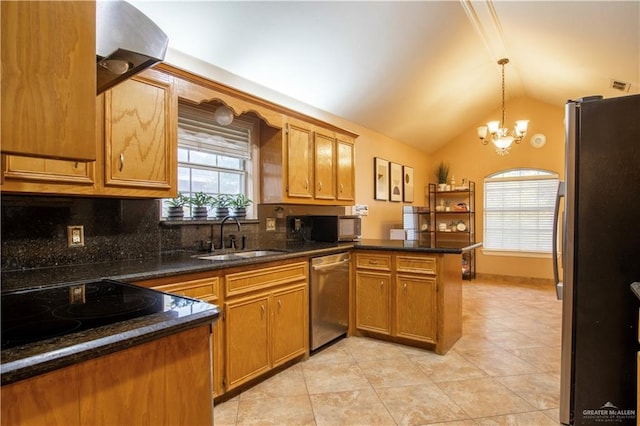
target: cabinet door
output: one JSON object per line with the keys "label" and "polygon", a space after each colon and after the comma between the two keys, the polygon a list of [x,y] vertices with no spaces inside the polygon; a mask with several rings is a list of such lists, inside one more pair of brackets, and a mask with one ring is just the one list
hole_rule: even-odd
{"label": "cabinet door", "polygon": [[313,156],[311,130],[294,124],[288,123],[287,142],[287,194],[289,197],[306,198],[312,198],[313,194],[312,185]]}
{"label": "cabinet door", "polygon": [[50,425],[71,426],[80,424],[78,405],[79,392],[75,384],[78,380],[78,366],[71,366],[62,369],[3,386],[0,393],[1,401],[1,409],[0,424],[4,426],[14,425],[35,426]]}
{"label": "cabinet door", "polygon": [[1,91],[1,147],[3,152],[21,155],[88,161],[96,160],[96,146],[92,141],[96,136],[95,109],[96,86],[95,27],[95,1],[71,1],[63,2],[31,1],[1,1],[1,56],[2,68]]}
{"label": "cabinet door", "polygon": [[337,200],[351,201],[355,200],[355,169],[354,146],[352,142],[346,141],[339,138],[337,140]]}
{"label": "cabinet door", "polygon": [[356,276],[356,327],[359,329],[372,331],[385,334],[390,334],[390,294],[391,274],[363,271],[357,271]]}
{"label": "cabinet door", "polygon": [[314,180],[315,190],[314,194],[316,199],[334,200],[336,198],[335,193],[335,169],[334,165],[335,149],[335,138],[316,132],[314,133],[315,151],[315,169]]}
{"label": "cabinet door", "polygon": [[295,287],[274,292],[272,297],[273,333],[272,347],[273,349],[273,367],[279,365],[297,356],[305,353],[308,346],[308,306],[305,288],[305,284]]}
{"label": "cabinet door", "polygon": [[266,372],[270,369],[268,326],[268,295],[257,296],[257,297],[242,299],[230,302],[225,302],[225,325],[226,351],[225,355],[226,389],[230,390],[249,380]]}
{"label": "cabinet door", "polygon": [[177,130],[176,101],[170,81],[162,81],[149,77],[139,76],[119,84],[105,93],[105,186],[144,188],[167,191],[167,197],[175,186],[177,147],[176,136]]}
{"label": "cabinet door", "polygon": [[396,335],[414,340],[422,341],[430,343],[436,343],[437,306],[436,291],[436,279],[416,276],[404,275],[396,275]]}

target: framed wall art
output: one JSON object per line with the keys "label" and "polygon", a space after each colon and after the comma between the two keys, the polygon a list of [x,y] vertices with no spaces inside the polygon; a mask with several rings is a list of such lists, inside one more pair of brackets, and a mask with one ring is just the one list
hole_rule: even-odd
{"label": "framed wall art", "polygon": [[379,200],[385,200],[385,201],[389,199],[389,161],[376,157],[374,159],[374,199]]}
{"label": "framed wall art", "polygon": [[414,201],[414,172],[413,167],[403,166],[403,198],[404,202],[411,203]]}
{"label": "framed wall art", "polygon": [[402,165],[395,163],[390,163],[390,201],[401,202],[403,199],[403,180]]}

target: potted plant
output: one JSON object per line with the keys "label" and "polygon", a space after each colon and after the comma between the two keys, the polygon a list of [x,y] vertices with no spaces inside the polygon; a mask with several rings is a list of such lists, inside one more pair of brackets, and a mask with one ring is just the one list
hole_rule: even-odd
{"label": "potted plant", "polygon": [[224,217],[229,214],[230,196],[227,194],[218,194],[220,195],[210,197],[210,204],[214,209],[214,216],[219,219]]}
{"label": "potted plant", "polygon": [[240,193],[231,197],[230,202],[231,212],[230,210],[230,215],[243,218],[246,217],[246,207],[252,203],[252,200],[248,199],[244,194]]}
{"label": "potted plant", "polygon": [[207,207],[211,200],[211,196],[206,194],[202,192],[196,192],[190,197],[190,201],[193,206],[192,218],[197,219],[207,219]]}
{"label": "potted plant", "polygon": [[179,192],[175,198],[168,200],[167,205],[168,203],[167,216],[168,220],[182,220],[184,216],[184,206],[190,202],[189,198]]}
{"label": "potted plant", "polygon": [[441,162],[438,166],[435,173],[438,183],[438,191],[445,191],[450,168],[449,163]]}

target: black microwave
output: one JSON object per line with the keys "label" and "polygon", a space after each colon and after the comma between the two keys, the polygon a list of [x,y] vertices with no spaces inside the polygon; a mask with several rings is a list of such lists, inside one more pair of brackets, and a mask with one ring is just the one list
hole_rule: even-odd
{"label": "black microwave", "polygon": [[327,216],[310,216],[311,222],[311,239],[314,241],[331,242],[358,241],[361,237],[361,216],[356,216],[331,215]]}

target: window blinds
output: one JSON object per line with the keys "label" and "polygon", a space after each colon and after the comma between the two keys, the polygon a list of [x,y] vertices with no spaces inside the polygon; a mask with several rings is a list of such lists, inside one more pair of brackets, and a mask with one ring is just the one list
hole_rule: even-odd
{"label": "window blinds", "polygon": [[181,103],[178,109],[178,142],[180,146],[192,148],[217,154],[246,159],[251,158],[250,129],[243,126],[221,126],[216,123],[213,111]]}
{"label": "window blinds", "polygon": [[484,225],[484,247],[488,249],[535,252],[551,252],[553,237],[553,215],[558,178],[529,178],[490,179],[485,180]]}

